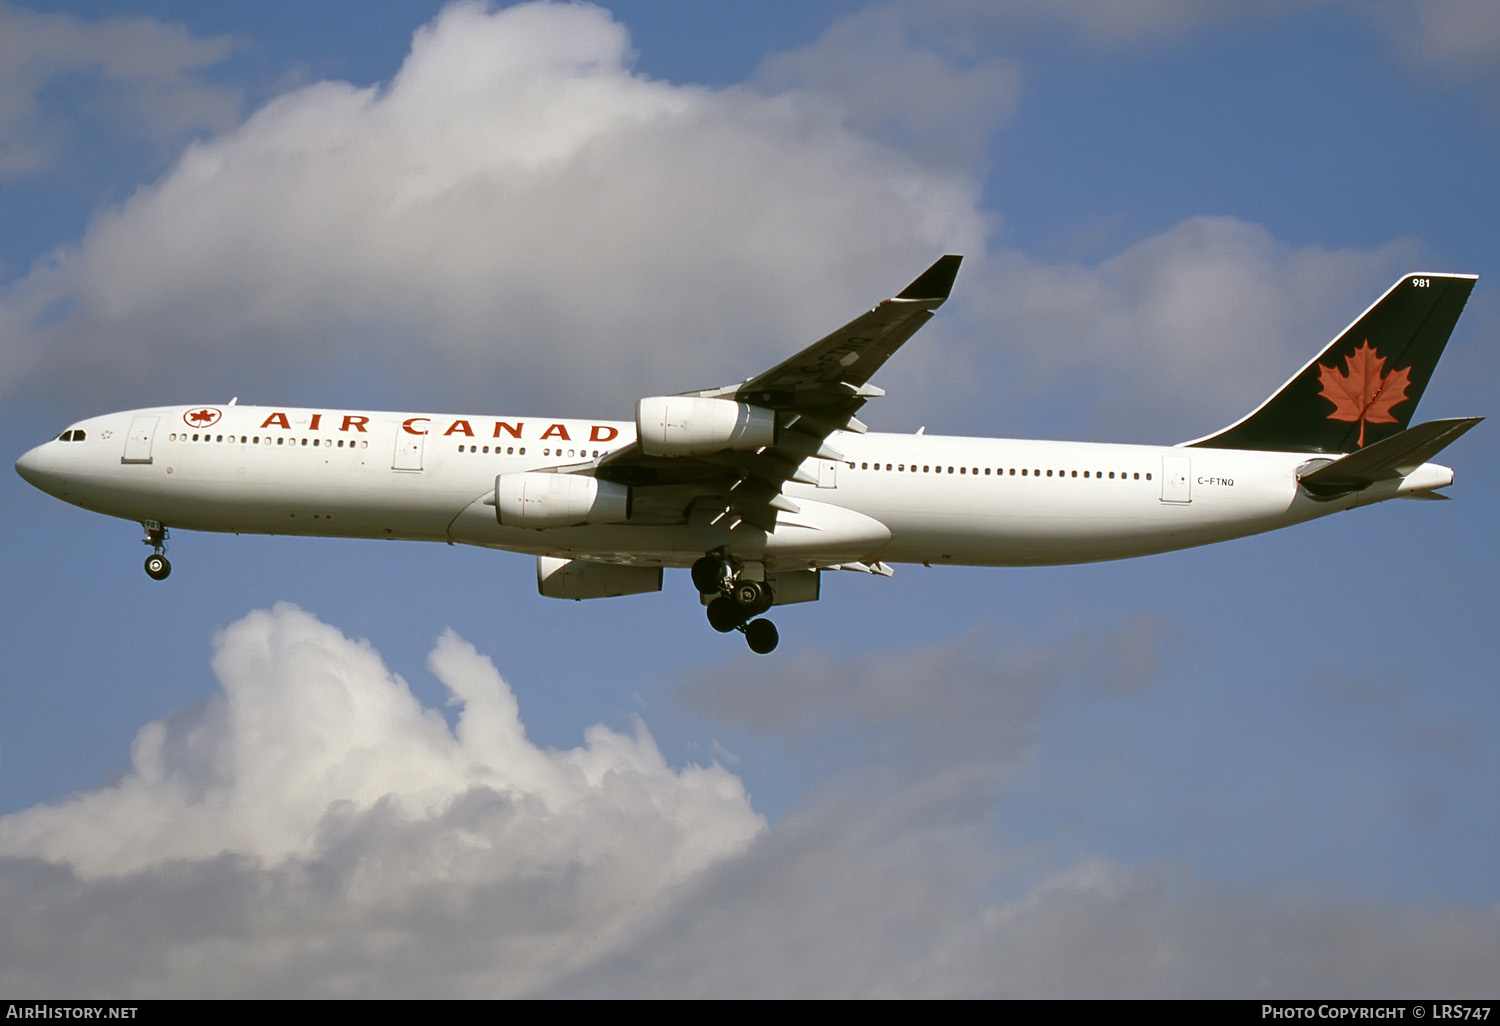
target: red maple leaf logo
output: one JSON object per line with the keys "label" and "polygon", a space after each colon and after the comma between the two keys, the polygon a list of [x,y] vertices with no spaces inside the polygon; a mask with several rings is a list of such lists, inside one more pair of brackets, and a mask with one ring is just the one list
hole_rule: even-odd
{"label": "red maple leaf logo", "polygon": [[1407,398],[1406,391],[1409,384],[1409,367],[1383,373],[1386,360],[1366,341],[1345,360],[1345,370],[1341,372],[1336,366],[1319,365],[1321,395],[1334,403],[1335,408],[1326,419],[1360,424],[1359,447],[1365,445],[1365,424],[1370,423],[1397,423],[1397,419],[1390,413],[1390,409]]}
{"label": "red maple leaf logo", "polygon": [[184,415],[184,420],[192,426],[208,426],[216,422],[221,417],[221,411],[210,408],[204,408],[189,412]]}

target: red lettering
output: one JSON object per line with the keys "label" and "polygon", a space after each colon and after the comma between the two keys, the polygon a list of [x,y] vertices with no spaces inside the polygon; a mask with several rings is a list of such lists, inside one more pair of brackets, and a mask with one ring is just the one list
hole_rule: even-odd
{"label": "red lettering", "polygon": [[518,422],[514,425],[504,422],[496,422],[492,438],[500,438],[502,429],[506,432],[513,438],[521,439],[521,431],[524,422]]}
{"label": "red lettering", "polygon": [[316,413],[311,416],[309,428],[311,430],[316,430],[319,428],[321,417],[321,413]]}
{"label": "red lettering", "polygon": [[554,423],[547,428],[541,436],[542,441],[555,436],[565,441],[571,441],[570,436],[565,426],[559,423]]}
{"label": "red lettering", "polygon": [[368,424],[369,416],[345,415],[340,430],[345,431],[350,430],[351,426],[357,431],[363,433],[367,430],[365,425]]}
{"label": "red lettering", "polygon": [[614,440],[618,435],[618,429],[611,426],[606,426],[596,425],[591,428],[590,441],[595,442],[608,442]]}
{"label": "red lettering", "polygon": [[403,422],[402,426],[405,431],[414,435],[424,435],[428,433],[427,429],[420,430],[416,430],[413,426],[417,421],[430,422],[430,418],[424,417],[414,417],[408,419]]}
{"label": "red lettering", "polygon": [[473,431],[468,421],[464,420],[456,420],[444,433],[445,437],[456,433],[460,433],[469,437],[474,437]]}
{"label": "red lettering", "polygon": [[274,424],[284,429],[290,429],[290,425],[286,414],[281,412],[275,412],[268,416],[261,426],[262,429],[268,428]]}

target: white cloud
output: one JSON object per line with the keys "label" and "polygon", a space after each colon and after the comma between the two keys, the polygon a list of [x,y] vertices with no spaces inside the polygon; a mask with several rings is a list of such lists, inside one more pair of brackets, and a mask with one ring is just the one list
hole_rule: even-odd
{"label": "white cloud", "polygon": [[1008,382],[1013,401],[1056,403],[1059,395],[1068,397],[1070,410],[1093,410],[1106,428],[1124,441],[1172,442],[1198,436],[1233,421],[1269,395],[1382,293],[1406,267],[1417,247],[1405,239],[1371,250],[1329,250],[1316,246],[1292,247],[1258,225],[1230,217],[1196,217],[1095,264],[1051,262],[1017,251],[998,252],[979,271],[984,281],[968,283],[972,297],[964,314],[1004,343],[1005,377],[995,368],[978,376]]}
{"label": "white cloud", "polygon": [[1397,48],[1418,62],[1449,72],[1495,71],[1500,68],[1500,7],[1488,0],[1387,0],[1372,6],[1371,11],[1377,23],[1390,37]]}
{"label": "white cloud", "polygon": [[97,76],[103,88],[89,88],[89,102],[113,130],[127,129],[153,139],[167,139],[189,130],[226,128],[238,115],[239,97],[234,91],[204,83],[198,75],[227,57],[234,44],[226,38],[200,39],[180,27],[145,18],[117,17],[90,22],[62,14],[36,12],[0,4],[0,176],[40,172],[59,159],[68,142],[69,127],[45,113],[42,92],[60,81]]}
{"label": "white cloud", "polygon": [[[722,702],[717,718],[779,734],[800,714],[833,732],[843,704],[853,731],[817,755],[825,772],[803,805],[766,830],[735,776],[720,768],[669,768],[641,726],[631,736],[595,726],[575,750],[543,750],[527,741],[514,696],[487,660],[450,633],[437,642],[428,664],[459,705],[456,727],[418,703],[371,649],[285,604],[234,623],[216,642],[220,695],[139,732],[131,770],[117,785],[0,819],[0,990],[15,994],[163,996],[1227,996],[1484,997],[1500,952],[1496,909],[1429,910],[1301,893],[1282,885],[1223,885],[1178,865],[1140,864],[1005,844],[1008,791],[1047,714],[1065,693],[1126,702],[1153,676],[1153,626],[1139,621],[1044,642],[999,646],[964,638],[905,658],[856,660],[807,706],[773,699],[744,715]],[[897,732],[930,756],[893,761],[879,738]],[[816,689],[819,664],[789,665],[788,676]],[[960,717],[1004,720],[990,730],[954,726]],[[829,766],[879,752],[856,771],[826,772]]]}
{"label": "white cloud", "polygon": [[[167,994],[409,992],[428,986],[418,970],[381,978],[404,955],[429,968],[442,957],[459,957],[465,993],[514,993],[612,942],[642,910],[711,863],[742,851],[763,826],[737,778],[719,767],[669,767],[642,724],[631,735],[593,726],[578,749],[541,750],[526,738],[515,697],[488,660],[450,632],[439,640],[428,663],[460,708],[454,730],[385,669],[376,651],[288,605],[232,624],[217,641],[214,666],[223,690],[202,705],[141,728],[132,749],[132,768],[116,785],[0,818],[0,903],[4,908],[0,988],[10,992]],[[75,914],[90,921],[89,939],[61,965],[45,954]],[[458,941],[480,935],[482,951],[458,956]],[[129,952],[114,951],[136,929],[143,939]],[[35,887],[49,888],[50,900],[38,904]]]}
{"label": "white cloud", "polygon": [[383,89],[323,81],[285,94],[228,135],[190,147],[167,176],[96,219],[81,242],[16,283],[4,304],[20,325],[7,388],[68,375],[74,387],[140,396],[146,378],[182,385],[227,379],[243,395],[309,371],[407,376],[406,391],[435,388],[450,402],[543,400],[581,411],[609,404],[623,415],[638,394],[734,381],[779,360],[904,284],[940,252],[982,248],[976,182],[928,168],[831,120],[807,97],[670,85],[632,72],[628,34],[604,10],[582,5],[528,4],[497,11],[457,3],[420,31],[402,68]]}
{"label": "white cloud", "polygon": [[1068,860],[1003,849],[983,815],[991,805],[972,779],[939,776],[895,788],[847,787],[776,826],[745,855],[710,869],[661,908],[650,925],[585,968],[556,980],[543,993],[561,996],[1155,998],[1388,998],[1437,993],[1481,999],[1492,990],[1493,968],[1500,955],[1500,913],[1495,908],[1426,910],[1302,893],[1286,887],[1221,885],[1175,865],[1128,866],[1097,856]]}
{"label": "white cloud", "polygon": [[[1026,432],[1013,410],[1026,403],[1105,411],[1076,431],[1147,441],[1190,438],[1228,422],[1259,401],[1386,284],[1408,242],[1361,252],[1287,246],[1259,226],[1229,218],[1192,218],[1099,264],[1056,263],[1008,249],[986,254],[991,215],[979,207],[980,182],[929,154],[939,136],[964,152],[1011,110],[1017,85],[1010,65],[967,55],[943,28],[916,31],[913,19],[889,7],[839,21],[813,46],[767,60],[753,88],[713,90],[652,80],[634,72],[627,31],[600,8],[530,3],[495,12],[459,3],[417,33],[404,65],[384,88],[320,82],[287,93],[223,137],[191,146],[167,175],[96,219],[78,245],[54,254],[0,294],[0,391],[66,389],[76,408],[181,400],[184,393],[237,394],[256,402],[316,401],[340,381],[368,403],[627,416],[635,397],[733,381],[775,363],[903,284],[943,250],[969,254],[953,302],[892,369],[893,396],[870,423],[932,422],[934,402],[951,412],[981,401],[993,419],[933,424],[934,431]],[[852,57],[867,47],[880,58],[865,66]]]}
{"label": "white cloud", "polygon": [[769,56],[756,71],[755,81],[762,89],[795,91],[801,103],[813,99],[824,103],[832,116],[846,120],[864,133],[892,139],[903,151],[921,154],[924,161],[934,164],[974,164],[1000,123],[1012,115],[1020,97],[1022,73],[1014,63],[989,54],[975,55],[961,40],[934,33],[918,38],[931,24],[924,11],[904,12],[897,6],[874,6],[836,20],[820,38],[807,46]]}

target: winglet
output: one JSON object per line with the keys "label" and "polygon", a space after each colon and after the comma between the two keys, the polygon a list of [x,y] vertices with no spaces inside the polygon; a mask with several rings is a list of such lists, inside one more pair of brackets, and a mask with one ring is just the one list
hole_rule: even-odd
{"label": "winglet", "polygon": [[950,293],[963,257],[959,255],[946,255],[941,257],[900,293],[894,298],[911,301],[945,301]]}

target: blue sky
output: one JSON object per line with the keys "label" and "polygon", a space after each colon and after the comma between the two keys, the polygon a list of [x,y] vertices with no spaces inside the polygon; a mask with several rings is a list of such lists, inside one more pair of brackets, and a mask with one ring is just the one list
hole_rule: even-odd
{"label": "blue sky", "polygon": [[[1500,944],[1493,646],[1497,442],[1488,422],[1444,452],[1458,476],[1448,503],[1391,502],[1260,538],[1113,565],[1015,570],[898,568],[892,580],[830,574],[820,603],[783,610],[776,656],[759,660],[707,628],[684,573],[657,595],[579,604],[541,599],[527,558],[444,546],[176,534],[168,583],[145,578],[138,528],[63,505],[11,476],[0,488],[12,535],[0,646],[0,991],[68,995],[660,995],[1473,996],[1491,993]],[[173,3],[0,6],[0,430],[13,457],[79,418],[112,409],[204,401],[626,417],[637,396],[736,381],[778,361],[903,285],[943,251],[967,254],[952,302],[883,372],[865,421],[879,429],[1174,443],[1236,420],[1409,269],[1482,275],[1422,404],[1423,416],[1489,415],[1500,374],[1492,284],[1500,155],[1500,14],[1488,3],[1016,3],[996,4],[263,5],[219,8]]]}

